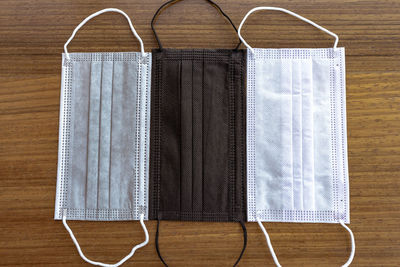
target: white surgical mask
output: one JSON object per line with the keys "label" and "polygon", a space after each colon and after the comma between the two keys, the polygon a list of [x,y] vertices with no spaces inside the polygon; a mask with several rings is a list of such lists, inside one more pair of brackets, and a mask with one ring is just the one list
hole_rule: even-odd
{"label": "white surgical mask", "polygon": [[[349,231],[352,242],[352,251],[349,259],[344,266],[348,266],[353,259],[355,246],[352,231],[344,224],[349,222],[349,186],[347,156],[345,67],[344,48],[337,48],[338,36],[309,20],[285,9],[272,7],[260,7],[250,10],[241,22],[238,32],[240,39],[248,47],[247,72],[247,151],[248,221],[257,221],[265,235],[276,265],[280,266],[262,222],[340,223]],[[252,48],[240,35],[241,28],[249,15],[258,10],[276,10],[290,14],[312,25],[336,38],[334,48],[300,49],[270,49]]]}
{"label": "white surgical mask", "polygon": [[[65,45],[63,57],[60,114],[58,175],[55,211],[55,219],[62,219],[82,258],[91,264],[103,266],[119,266],[131,257],[137,249],[146,245],[149,238],[144,222],[148,217],[148,183],[150,108],[151,54],[144,52],[143,42],[136,32],[128,16],[121,10],[109,8],[97,12],[89,16],[78,25]],[[82,252],[77,241],[67,224],[66,219],[100,221],[140,220],[146,238],[144,242],[134,247],[130,254],[115,264],[105,264],[89,260]],[[105,12],[116,12],[122,14],[128,21],[132,32],[141,44],[141,52],[92,53],[68,53],[67,46],[79,29],[92,18]]]}

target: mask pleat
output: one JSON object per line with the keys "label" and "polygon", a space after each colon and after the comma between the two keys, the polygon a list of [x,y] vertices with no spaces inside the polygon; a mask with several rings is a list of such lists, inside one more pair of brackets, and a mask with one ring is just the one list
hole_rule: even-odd
{"label": "mask pleat", "polygon": [[110,175],[110,184],[109,193],[110,209],[128,209],[132,208],[133,199],[131,191],[134,187],[132,175],[138,176],[137,166],[138,148],[139,142],[136,137],[137,135],[137,125],[140,121],[137,110],[140,99],[138,95],[137,89],[133,87],[137,80],[137,64],[132,62],[114,62],[112,98],[112,125],[111,142]]}
{"label": "mask pleat", "polygon": [[292,122],[292,126],[293,160],[293,203],[292,205],[294,209],[299,210],[303,210],[303,184],[302,179],[303,177],[302,154],[303,147],[302,140],[302,88],[301,69],[302,71],[301,63],[297,60],[292,60],[292,109],[293,113]]}
{"label": "mask pleat", "polygon": [[87,171],[86,206],[87,209],[97,209],[98,180],[99,174],[98,170],[99,162],[99,128],[100,112],[101,78],[102,62],[91,62],[90,86],[89,91],[90,96],[89,107],[89,118],[88,141]]}
{"label": "mask pleat", "polygon": [[184,61],[181,62],[181,82],[180,91],[181,99],[180,103],[181,107],[181,160],[181,209],[184,213],[192,210],[192,199],[193,177],[193,160],[192,156],[193,150],[193,125],[192,121],[193,111],[192,93],[193,91],[192,84],[193,86],[192,77],[193,79],[192,61]]}
{"label": "mask pleat", "polygon": [[313,106],[313,91],[312,64],[312,60],[311,59],[307,60],[302,60],[302,99],[303,107],[302,105],[303,119],[303,157],[303,210],[314,210],[314,147],[313,138],[314,134],[313,129],[314,120],[313,117],[315,113]]}
{"label": "mask pleat", "polygon": [[313,102],[314,116],[313,122],[314,138],[314,173],[314,184],[315,188],[313,194],[315,201],[315,210],[331,210],[333,205],[332,196],[333,189],[332,176],[331,149],[327,149],[331,147],[331,131],[330,88],[329,79],[330,62],[327,60],[314,59],[312,63],[313,72],[312,73]]}
{"label": "mask pleat", "polygon": [[[282,204],[282,209],[289,210],[293,209],[293,198],[292,194],[293,182],[293,156],[292,123],[293,118],[292,101],[292,65],[291,61],[285,60],[281,60],[279,77],[281,82],[278,84],[276,89],[281,91],[281,96],[279,100],[280,106],[278,109],[280,113],[280,146],[282,150],[282,155],[281,168],[278,176],[281,180],[281,191],[280,200]],[[269,88],[271,90],[275,89]]]}
{"label": "mask pleat", "polygon": [[[135,132],[130,126],[132,122],[128,119],[134,120],[137,119],[128,112],[132,109],[124,109],[124,99],[128,98],[129,88],[123,87],[124,83],[125,75],[123,66],[125,62],[116,62],[114,65],[112,97],[111,128],[111,140],[110,177],[110,189],[109,187],[110,195],[110,209],[120,208],[120,206],[127,197],[127,192],[123,189],[129,186],[125,177],[124,168],[129,166],[132,171],[134,159],[127,160],[133,151],[132,146],[133,140],[127,135],[122,132],[123,125],[125,130],[131,130],[130,135],[134,136]],[[136,106],[136,99],[131,99],[131,105]],[[122,124],[126,122],[126,126]],[[124,138],[126,135],[128,138]]]}
{"label": "mask pleat", "polygon": [[107,61],[103,61],[102,72],[101,99],[100,122],[100,139],[99,162],[99,170],[98,193],[98,209],[109,209],[110,203],[110,178],[111,146],[112,123],[111,120],[112,100],[113,78],[113,62]]}
{"label": "mask pleat", "polygon": [[72,70],[73,79],[75,82],[72,87],[74,103],[73,101],[72,114],[73,118],[72,123],[72,134],[71,141],[72,145],[71,160],[71,177],[70,182],[71,194],[69,200],[69,208],[78,209],[85,209],[86,199],[87,177],[88,143],[88,136],[89,100],[89,95],[90,81],[86,78],[90,76],[91,70],[91,65],[88,61],[83,63],[73,63]]}
{"label": "mask pleat", "polygon": [[192,107],[193,143],[193,154],[191,155],[192,159],[193,168],[192,195],[192,208],[194,212],[203,212],[203,190],[204,192],[203,183],[203,114],[203,61],[192,61]]}
{"label": "mask pleat", "polygon": [[163,122],[161,129],[163,135],[161,139],[161,142],[163,146],[161,150],[161,162],[163,162],[160,172],[162,175],[162,179],[160,179],[160,194],[163,196],[160,200],[160,209],[164,211],[179,212],[181,200],[180,191],[180,182],[181,178],[180,167],[181,161],[180,152],[181,148],[180,137],[180,129],[181,125],[180,108],[180,95],[179,91],[180,81],[180,61],[170,61],[163,65],[163,81],[168,80],[169,82],[164,84],[161,94],[161,104],[163,112],[161,114],[161,119]]}
{"label": "mask pleat", "polygon": [[229,145],[231,145],[230,141],[234,141],[230,135],[230,127],[234,127],[229,120],[234,114],[229,114],[230,95],[231,91],[229,83],[229,63],[221,61],[221,62],[216,61],[214,62],[207,62],[203,67],[204,82],[203,93],[203,162],[204,178],[203,187],[210,189],[204,191],[203,202],[205,212],[227,212],[235,201],[229,197],[229,190],[232,190],[229,176],[234,169],[229,170],[234,159],[228,157],[233,157]]}
{"label": "mask pleat", "polygon": [[[291,210],[293,203],[292,189],[293,185],[292,126],[292,65],[290,61],[284,60],[272,60],[256,66],[256,75],[265,78],[256,81],[258,90],[256,90],[256,131],[256,166],[261,166],[256,169],[256,176],[263,178],[259,180],[260,184],[256,189],[257,198],[260,203],[257,202],[258,209],[263,210],[273,209],[274,210]],[[267,201],[260,201],[263,199]]]}

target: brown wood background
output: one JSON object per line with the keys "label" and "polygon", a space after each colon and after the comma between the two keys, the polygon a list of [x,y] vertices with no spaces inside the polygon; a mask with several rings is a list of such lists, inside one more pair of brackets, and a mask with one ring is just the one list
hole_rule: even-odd
{"label": "brown wood background", "polygon": [[[1,0],[0,5],[0,266],[85,266],[61,222],[53,220],[56,180],[61,58],[63,46],[77,24],[91,13],[107,7],[121,8],[130,16],[148,51],[157,46],[149,25],[153,14],[163,1],[159,0],[80,1],[74,0]],[[346,46],[348,134],[351,199],[351,227],[355,234],[357,247],[353,266],[400,266],[400,20],[400,1],[316,0],[309,1],[295,0],[270,1],[254,0],[239,1],[216,0],[237,25],[249,9],[261,5],[280,6],[299,13],[338,34],[340,38],[339,46]],[[163,255],[170,266],[232,266],[240,252],[242,244],[242,232],[238,223],[162,222],[160,244]],[[282,266],[338,266],[346,261],[350,251],[348,235],[340,225],[320,224],[265,223]],[[232,48],[238,39],[228,24],[211,6],[200,0],[186,0],[168,9],[160,16],[157,27],[165,47],[186,48]],[[255,13],[244,28],[244,36],[254,47],[328,47],[334,44],[332,38],[307,24],[285,14],[271,11]],[[142,241],[144,237],[138,222],[82,222],[70,221],[71,225],[84,251],[93,260],[115,262],[128,253],[132,245]],[[131,34],[124,18],[117,14],[105,14],[89,22],[78,34],[69,47],[70,51],[139,51],[138,43]],[[256,223],[248,223],[248,247],[239,266],[274,265],[262,234]],[[156,222],[146,222],[150,233],[150,243],[127,262],[126,266],[161,266],[155,251],[154,240]]]}

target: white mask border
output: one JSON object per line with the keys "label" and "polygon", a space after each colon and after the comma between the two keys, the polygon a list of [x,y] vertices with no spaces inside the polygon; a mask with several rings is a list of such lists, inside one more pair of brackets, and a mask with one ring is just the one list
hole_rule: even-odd
{"label": "white mask border", "polygon": [[[339,39],[338,35],[332,32],[312,21],[293,12],[283,8],[277,7],[267,7],[263,6],[261,7],[257,7],[252,9],[246,14],[242,20],[238,29],[238,35],[240,39],[243,43],[250,51],[253,55],[255,52],[254,48],[249,45],[244,39],[241,34],[241,30],[245,22],[249,16],[253,13],[257,11],[266,10],[280,11],[286,13],[306,22],[335,38],[335,41],[333,47],[333,51],[337,51],[337,46]],[[266,239],[267,244],[274,262],[277,267],[281,267],[273,247],[269,236],[267,231],[263,225],[260,217],[256,215],[256,220]],[[348,267],[352,262],[354,258],[355,252],[355,240],[353,232],[351,230],[345,223],[342,219],[338,219],[338,223],[347,230],[350,236],[351,246],[351,252],[348,259],[345,264],[342,265],[342,267]]]}

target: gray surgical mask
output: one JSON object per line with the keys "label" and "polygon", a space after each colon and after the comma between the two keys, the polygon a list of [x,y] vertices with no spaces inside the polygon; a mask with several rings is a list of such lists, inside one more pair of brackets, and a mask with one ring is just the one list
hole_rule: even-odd
{"label": "gray surgical mask", "polygon": [[[151,53],[145,53],[142,41],[133,27],[129,18],[123,11],[116,9],[104,9],[88,17],[76,28],[64,47],[63,57],[60,114],[58,178],[55,211],[55,219],[62,219],[82,258],[89,263],[102,266],[119,266],[134,254],[135,250],[147,244],[148,234],[143,221],[148,219],[148,171],[149,141]],[[84,256],[71,230],[66,223],[66,219],[100,221],[140,220],[147,239],[132,249],[131,253],[119,262],[111,265],[92,261]],[[141,45],[141,52],[91,53],[68,53],[67,46],[77,32],[88,20],[105,12],[118,12],[126,17],[133,33]]]}

